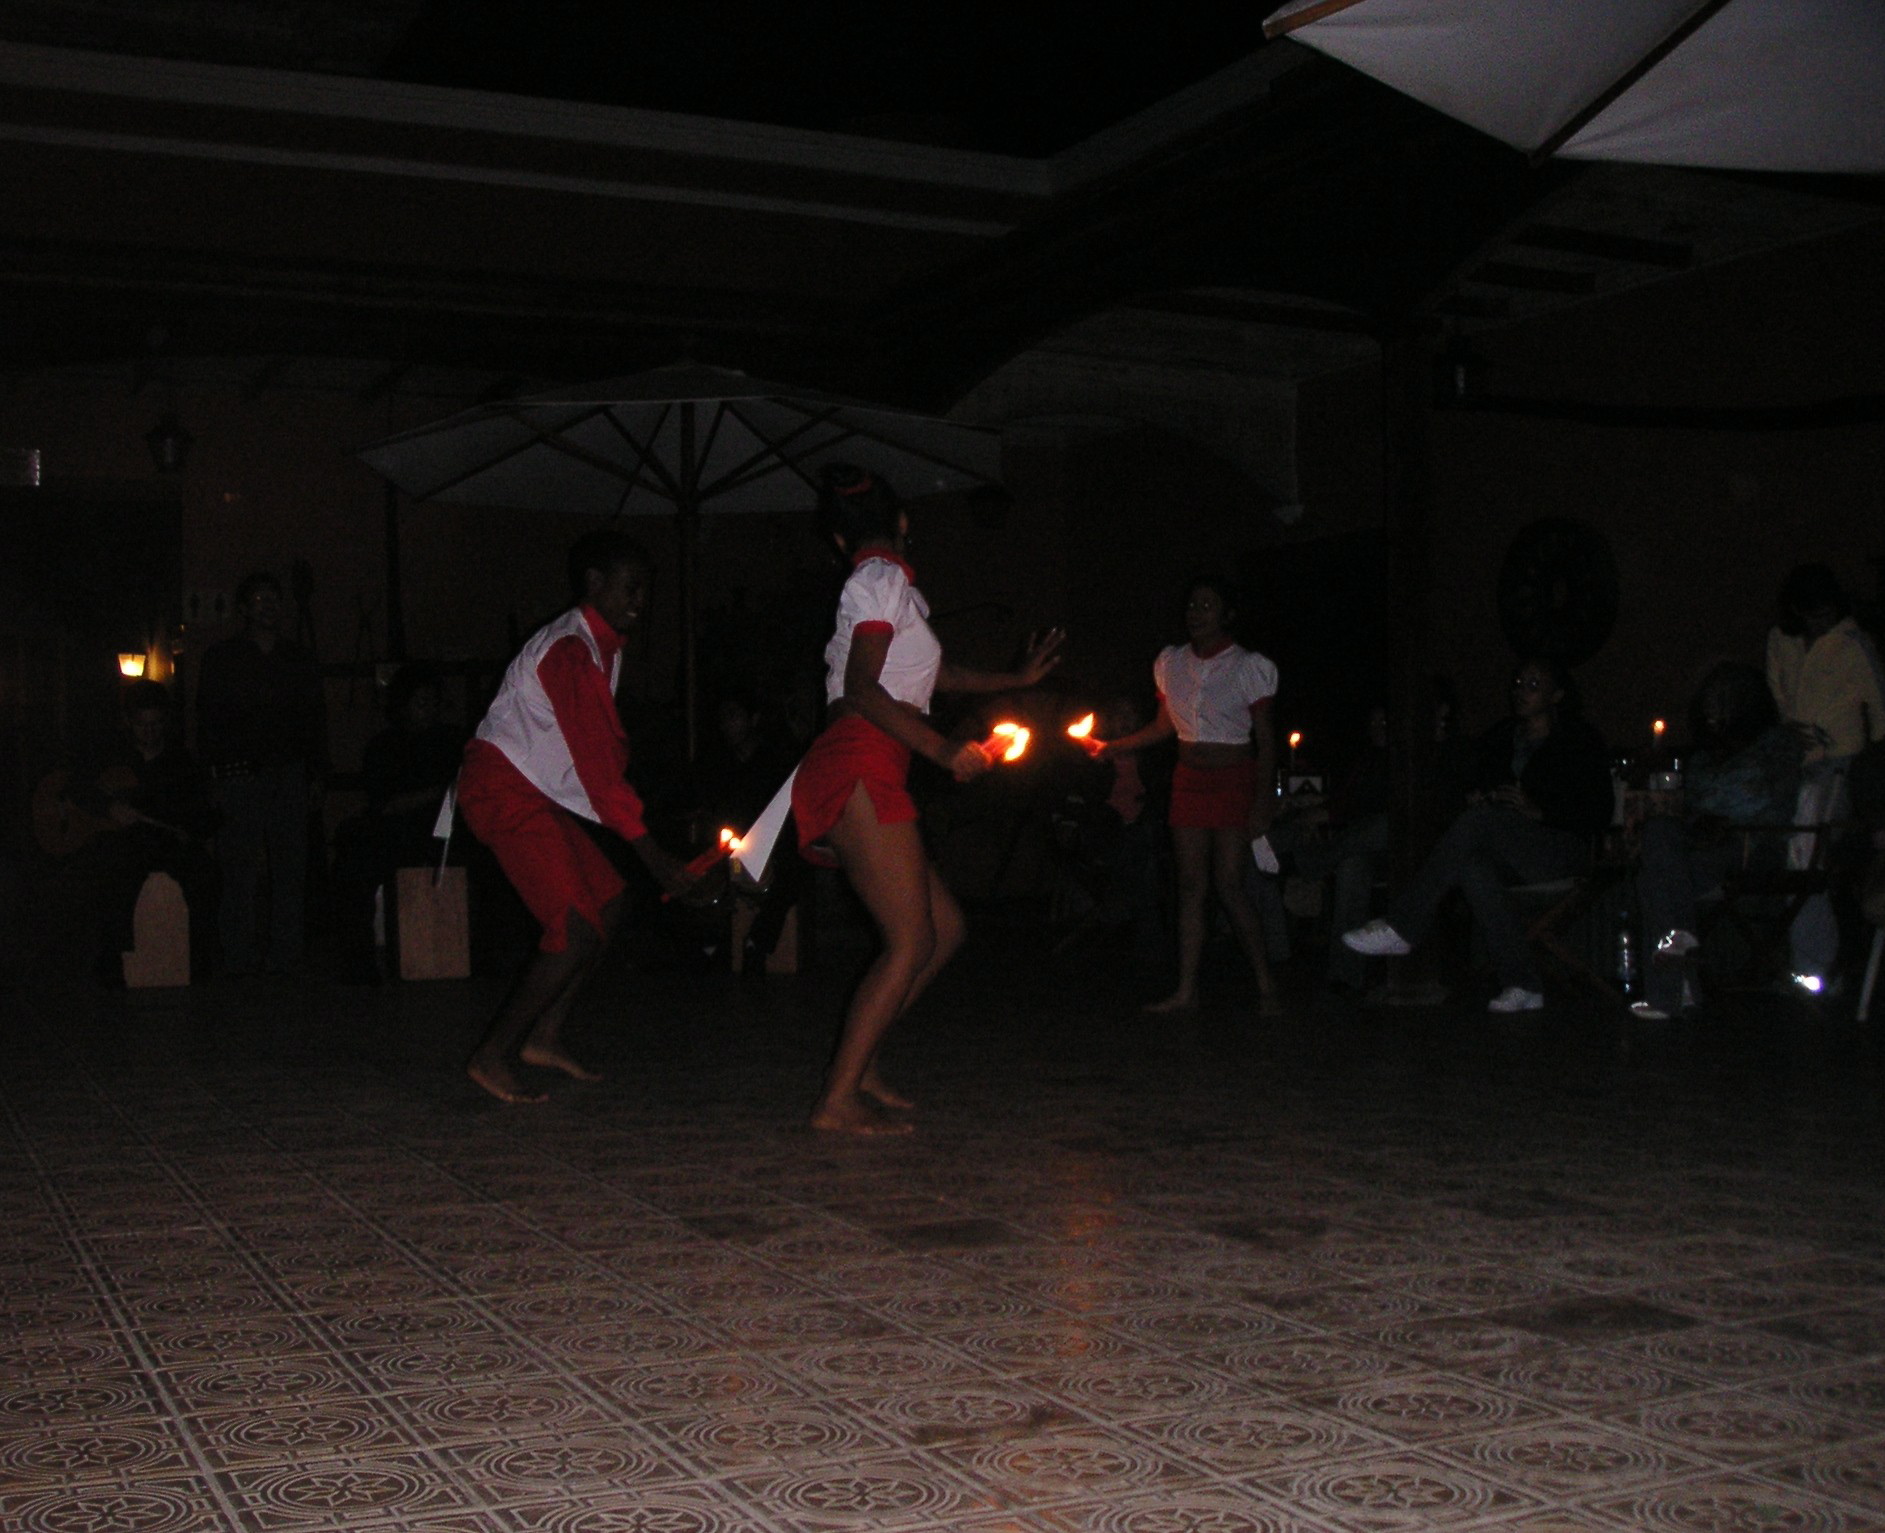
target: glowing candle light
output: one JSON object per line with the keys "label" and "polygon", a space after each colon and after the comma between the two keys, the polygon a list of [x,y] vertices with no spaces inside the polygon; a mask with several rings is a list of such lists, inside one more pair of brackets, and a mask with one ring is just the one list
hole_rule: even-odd
{"label": "glowing candle light", "polygon": [[1097,756],[1103,747],[1103,742],[1091,737],[1096,721],[1094,713],[1090,713],[1066,727],[1067,736],[1081,746],[1090,755]]}
{"label": "glowing candle light", "polygon": [[1656,743],[1661,744],[1667,727],[1665,719],[1658,718],[1652,721],[1652,733]]}
{"label": "glowing candle light", "polygon": [[1291,731],[1287,737],[1288,755],[1288,775],[1293,777],[1296,773],[1296,756],[1303,737],[1301,731]]}
{"label": "glowing candle light", "polygon": [[[685,865],[684,872],[690,880],[696,880],[706,875],[721,861],[731,856],[736,856],[741,848],[741,840],[731,828],[723,827],[719,832],[716,845],[697,855]],[[664,892],[661,899],[665,902],[671,897]]]}
{"label": "glowing candle light", "polygon": [[131,679],[143,678],[146,667],[146,654],[139,652],[124,652],[117,655],[118,666],[121,676]]}
{"label": "glowing candle light", "polygon": [[1010,763],[1020,759],[1025,753],[1031,738],[1031,731],[1023,725],[1004,721],[994,725],[988,738],[980,743],[980,747],[992,764]]}

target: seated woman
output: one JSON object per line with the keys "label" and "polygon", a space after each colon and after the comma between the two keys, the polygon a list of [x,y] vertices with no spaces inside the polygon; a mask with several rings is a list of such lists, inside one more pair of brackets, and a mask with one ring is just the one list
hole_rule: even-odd
{"label": "seated woman", "polygon": [[1527,943],[1524,926],[1507,893],[1508,886],[1568,877],[1588,863],[1592,841],[1611,821],[1614,801],[1606,752],[1600,736],[1567,706],[1571,680],[1558,661],[1534,656],[1520,664],[1511,683],[1512,716],[1491,728],[1479,743],[1477,784],[1467,809],[1454,820],[1427,861],[1391,905],[1387,916],[1345,933],[1342,940],[1352,951],[1369,956],[1398,956],[1412,951],[1427,935],[1442,901],[1456,887],[1466,897],[1501,987],[1487,1008],[1498,1015],[1541,1009],[1542,983]]}
{"label": "seated woman", "polygon": [[1695,934],[1697,902],[1719,888],[1726,873],[1745,858],[1768,858],[1776,868],[1786,859],[1786,838],[1778,836],[1746,848],[1739,827],[1790,823],[1800,783],[1805,744],[1798,731],[1782,721],[1762,673],[1752,665],[1724,661],[1707,674],[1691,706],[1692,750],[1685,762],[1682,815],[1653,816],[1643,824],[1637,885],[1643,924],[1643,950],[1649,955],[1644,996],[1631,1007],[1641,1017],[1658,1020],[1693,1004],[1693,990],[1685,975],[1685,960],[1699,945]]}

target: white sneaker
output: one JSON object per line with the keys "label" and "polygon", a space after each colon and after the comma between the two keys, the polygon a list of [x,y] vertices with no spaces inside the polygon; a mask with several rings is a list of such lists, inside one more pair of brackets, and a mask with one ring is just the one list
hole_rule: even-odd
{"label": "white sneaker", "polygon": [[1341,939],[1344,945],[1352,951],[1369,956],[1403,956],[1412,952],[1412,947],[1387,921],[1377,918],[1356,929],[1344,933]]}
{"label": "white sneaker", "polygon": [[1543,994],[1515,985],[1504,989],[1488,1003],[1488,1012],[1496,1014],[1511,1014],[1541,1010],[1545,1003]]}

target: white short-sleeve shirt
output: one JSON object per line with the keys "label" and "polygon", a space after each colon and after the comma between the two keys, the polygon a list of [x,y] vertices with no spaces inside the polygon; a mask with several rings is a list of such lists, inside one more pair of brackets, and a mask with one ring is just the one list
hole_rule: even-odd
{"label": "white short-sleeve shirt", "polygon": [[1163,649],[1154,664],[1155,682],[1180,740],[1187,743],[1247,744],[1256,712],[1277,692],[1277,668],[1267,657],[1232,643],[1207,656],[1199,656],[1189,643]]}
{"label": "white short-sleeve shirt", "polygon": [[914,586],[910,567],[895,556],[873,552],[860,558],[843,588],[839,603],[836,629],[825,650],[828,703],[842,698],[852,637],[859,629],[887,628],[892,636],[879,682],[891,697],[927,713],[941,666],[943,649],[928,623],[929,606]]}

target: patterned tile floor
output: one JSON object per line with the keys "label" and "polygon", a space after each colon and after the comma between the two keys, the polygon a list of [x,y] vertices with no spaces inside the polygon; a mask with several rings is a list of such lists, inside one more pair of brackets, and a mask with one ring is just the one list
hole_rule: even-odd
{"label": "patterned tile floor", "polygon": [[893,1073],[933,1103],[907,1141],[834,1144],[800,1128],[837,1004],[836,977],[751,991],[724,977],[606,975],[582,1021],[612,1078],[534,1109],[500,1109],[460,1085],[453,1066],[495,998],[486,983],[363,990],[238,988],[131,1000],[46,992],[0,997],[11,1059],[0,1080],[0,1527],[20,1533],[238,1529],[402,1533],[945,1529],[974,1532],[1885,1529],[1885,1116],[1876,1054],[1775,1005],[1622,1037],[1601,1018],[1565,1009],[1498,1025],[1466,1012],[1337,1014],[1306,1003],[1274,1026],[1228,1010],[1152,1026],[1130,1011],[1131,977],[1099,953],[1050,969],[1021,932],[982,933],[896,1045]]}

